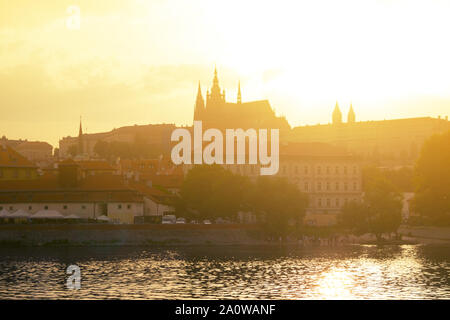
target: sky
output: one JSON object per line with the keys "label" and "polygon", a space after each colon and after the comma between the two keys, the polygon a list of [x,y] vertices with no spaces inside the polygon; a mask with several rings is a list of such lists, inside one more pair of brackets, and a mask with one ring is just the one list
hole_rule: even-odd
{"label": "sky", "polygon": [[375,1],[341,0],[288,1],[210,0],[14,0],[0,0],[0,136],[47,141],[56,147],[61,137],[77,135],[80,116],[86,133],[106,131],[126,125],[157,123],[174,123],[178,125],[191,125],[198,82],[202,85],[203,93],[211,86],[214,66],[218,67],[220,86],[226,90],[227,101],[236,101],[237,84],[240,79],[243,101],[268,99],[277,114],[285,116],[292,126],[330,123],[333,107],[337,100],[345,118],[351,102],[358,121],[446,115],[450,114],[450,1],[424,0]]}

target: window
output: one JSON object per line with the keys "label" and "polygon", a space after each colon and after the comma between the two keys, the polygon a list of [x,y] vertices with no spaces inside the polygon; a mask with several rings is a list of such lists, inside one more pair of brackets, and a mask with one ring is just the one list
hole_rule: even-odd
{"label": "window", "polygon": [[47,205],[43,207],[45,208],[43,209],[48,210],[48,206]]}
{"label": "window", "polygon": [[32,206],[28,206],[28,210],[31,211],[32,210]]}
{"label": "window", "polygon": [[339,174],[339,168],[337,165],[335,168],[335,173],[338,174]]}
{"label": "window", "polygon": [[340,205],[340,199],[338,198],[336,198],[336,207],[339,207]]}
{"label": "window", "polygon": [[321,182],[318,182],[317,185],[317,190],[320,191],[321,189]]}
{"label": "window", "polygon": [[305,174],[308,174],[308,166],[305,166],[304,171]]}
{"label": "window", "polygon": [[344,166],[344,173],[346,176],[347,172],[347,168],[348,167]]}
{"label": "window", "polygon": [[346,181],[344,184],[344,190],[347,191],[348,189],[348,184]]}
{"label": "window", "polygon": [[26,177],[29,178],[31,177],[31,171],[32,170],[28,169],[26,171]]}
{"label": "window", "polygon": [[295,166],[295,174],[298,174],[298,166]]}
{"label": "window", "polygon": [[129,203],[127,206],[127,209],[131,209],[131,205]]}
{"label": "window", "polygon": [[356,174],[357,172],[357,168],[355,165],[353,168],[353,174]]}
{"label": "window", "polygon": [[282,168],[283,171],[283,174],[286,174],[286,166],[283,166],[283,170]]}
{"label": "window", "polygon": [[330,199],[327,199],[327,207],[330,207],[331,203]]}
{"label": "window", "polygon": [[304,190],[306,190],[307,191],[309,187],[308,182],[305,182],[304,185]]}
{"label": "window", "polygon": [[13,206],[10,206],[9,209],[10,211],[14,210]]}
{"label": "window", "polygon": [[327,190],[330,190],[330,182],[327,182],[327,187],[326,185]]}
{"label": "window", "polygon": [[13,176],[14,178],[18,178],[19,174],[19,173],[18,169],[14,169],[13,172]]}
{"label": "window", "polygon": [[322,205],[322,200],[320,197],[318,200],[318,207],[321,207]]}
{"label": "window", "polygon": [[81,209],[85,210],[83,209],[86,209],[86,207],[87,206],[83,205],[82,204]]}
{"label": "window", "polygon": [[321,174],[321,168],[319,165],[317,168],[317,174]]}
{"label": "window", "polygon": [[338,190],[339,190],[339,182],[336,182],[335,185],[335,189]]}
{"label": "window", "polygon": [[65,211],[67,209],[67,205],[64,205],[63,208]]}
{"label": "window", "polygon": [[326,168],[326,173],[329,174],[330,172],[330,168],[328,165]]}
{"label": "window", "polygon": [[3,171],[4,170],[0,169],[0,178],[4,177],[3,176]]}
{"label": "window", "polygon": [[122,209],[122,205],[120,203],[118,206],[118,209]]}
{"label": "window", "polygon": [[353,190],[357,190],[357,184],[355,181],[353,184]]}

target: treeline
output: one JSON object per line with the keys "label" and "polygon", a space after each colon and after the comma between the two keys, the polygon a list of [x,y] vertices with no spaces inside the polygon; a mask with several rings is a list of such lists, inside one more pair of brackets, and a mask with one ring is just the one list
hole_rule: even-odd
{"label": "treeline", "polygon": [[450,131],[443,134],[433,136],[424,143],[414,171],[414,179],[416,192],[413,204],[413,208],[422,218],[421,224],[431,224],[439,226],[450,226]]}
{"label": "treeline", "polygon": [[253,181],[248,177],[234,174],[218,165],[203,165],[192,168],[187,174],[180,191],[180,196],[175,203],[176,215],[196,220],[223,218],[236,221],[238,212],[251,212],[256,216],[257,222],[261,224],[266,232],[274,237],[284,235],[299,227],[303,219],[308,200],[306,195],[299,191],[296,185],[289,183],[287,179],[268,176],[260,176]]}

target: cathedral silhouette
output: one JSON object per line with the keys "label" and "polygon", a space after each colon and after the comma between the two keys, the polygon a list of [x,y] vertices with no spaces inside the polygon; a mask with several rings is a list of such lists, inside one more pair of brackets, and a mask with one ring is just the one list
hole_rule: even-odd
{"label": "cathedral silhouette", "polygon": [[217,71],[215,67],[212,87],[206,92],[206,104],[203,98],[200,83],[199,83],[194,112],[194,121],[198,120],[202,122],[204,127],[223,129],[230,128],[230,129],[237,128],[247,129],[250,128],[269,128],[273,129],[277,128],[281,130],[290,130],[290,126],[285,117],[277,117],[268,100],[263,100],[246,102],[242,102],[242,97],[240,83],[238,81],[238,92],[236,102],[227,102],[225,96],[225,90],[220,89]]}

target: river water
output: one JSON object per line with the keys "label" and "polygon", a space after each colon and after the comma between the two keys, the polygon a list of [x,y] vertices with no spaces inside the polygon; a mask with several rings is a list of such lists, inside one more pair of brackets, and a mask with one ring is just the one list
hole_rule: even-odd
{"label": "river water", "polygon": [[[0,299],[182,299],[394,299],[450,299],[450,246],[399,245],[382,247],[356,245],[343,247],[288,248],[282,247],[185,247],[160,249],[145,247],[70,247],[0,248]],[[81,289],[69,290],[66,285],[67,278],[66,269],[70,264],[79,266],[81,274]]]}

